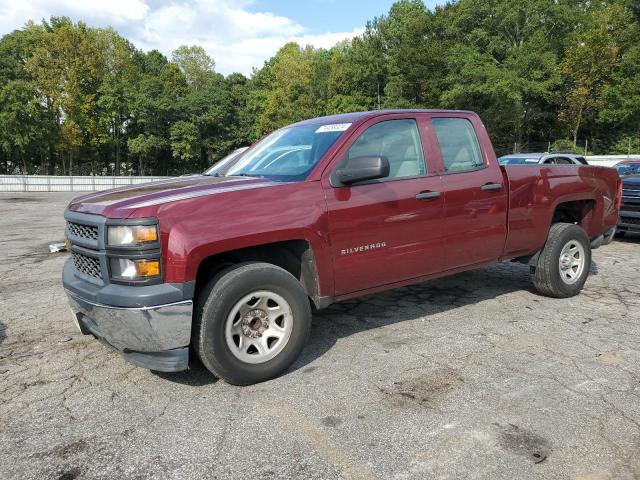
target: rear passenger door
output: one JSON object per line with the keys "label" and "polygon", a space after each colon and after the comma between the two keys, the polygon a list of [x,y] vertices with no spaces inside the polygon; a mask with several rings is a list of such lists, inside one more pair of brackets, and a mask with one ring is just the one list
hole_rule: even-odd
{"label": "rear passenger door", "polygon": [[[444,240],[446,269],[452,269],[495,260],[502,255],[506,234],[507,187],[497,162],[493,165],[489,165],[488,153],[483,150],[479,141],[477,131],[484,132],[479,120],[472,119],[475,124],[463,115],[449,114],[432,114],[430,131],[439,151],[443,168],[442,185],[444,200]],[[488,137],[482,140],[488,142]]]}

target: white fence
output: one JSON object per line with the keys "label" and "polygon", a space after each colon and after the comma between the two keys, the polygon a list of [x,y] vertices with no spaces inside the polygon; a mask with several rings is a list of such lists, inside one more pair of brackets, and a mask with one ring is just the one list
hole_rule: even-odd
{"label": "white fence", "polygon": [[127,176],[57,176],[21,175],[0,175],[0,192],[76,192],[105,190],[117,187],[161,180],[171,177],[149,177]]}
{"label": "white fence", "polygon": [[[0,192],[76,192],[104,190],[117,187],[155,181],[166,179],[172,177],[109,176],[57,176],[19,175],[0,175]],[[640,160],[640,155],[607,155],[603,156],[587,156],[586,158],[589,164],[610,167],[623,160]]]}

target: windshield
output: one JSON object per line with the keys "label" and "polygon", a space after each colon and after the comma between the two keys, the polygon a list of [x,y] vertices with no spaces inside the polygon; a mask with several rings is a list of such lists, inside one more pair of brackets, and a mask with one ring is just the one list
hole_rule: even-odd
{"label": "windshield", "polygon": [[223,174],[229,176],[239,175],[261,177],[277,181],[298,181],[306,179],[314,167],[327,151],[351,124],[332,124],[328,125],[304,125],[288,127],[278,130],[269,135],[259,142]]}
{"label": "windshield", "polygon": [[618,172],[619,176],[633,175],[640,174],[640,162],[638,163],[620,163],[614,166]]}

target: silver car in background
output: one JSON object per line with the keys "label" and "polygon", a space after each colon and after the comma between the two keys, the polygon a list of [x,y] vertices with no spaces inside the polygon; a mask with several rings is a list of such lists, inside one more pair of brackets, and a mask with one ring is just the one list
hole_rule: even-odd
{"label": "silver car in background", "polygon": [[207,175],[216,176],[227,167],[230,163],[236,159],[250,147],[246,146],[245,147],[241,147],[233,151],[229,154],[217,162],[203,173],[203,175]]}
{"label": "silver car in background", "polygon": [[585,158],[586,157],[570,152],[556,152],[552,153],[516,153],[503,156],[498,158],[499,164],[502,165],[537,165],[542,164],[565,165],[589,165]]}

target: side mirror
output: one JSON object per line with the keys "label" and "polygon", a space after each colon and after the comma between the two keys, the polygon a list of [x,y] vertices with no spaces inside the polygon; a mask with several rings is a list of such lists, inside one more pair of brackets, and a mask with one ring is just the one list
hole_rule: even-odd
{"label": "side mirror", "polygon": [[358,182],[382,178],[389,176],[390,168],[387,158],[380,156],[363,156],[361,157],[350,158],[344,166],[336,171],[336,179],[343,185],[350,185]]}

